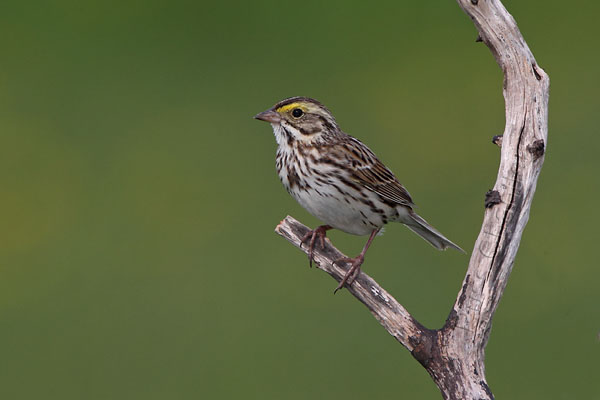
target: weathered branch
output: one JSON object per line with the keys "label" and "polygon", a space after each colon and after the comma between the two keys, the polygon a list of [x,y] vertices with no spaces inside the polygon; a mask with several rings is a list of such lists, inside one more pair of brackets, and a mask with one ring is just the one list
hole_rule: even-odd
{"label": "weathered branch", "polygon": [[[365,273],[361,273],[354,281],[352,285],[344,287],[364,304],[389,333],[408,349],[412,351],[414,346],[409,338],[422,335],[427,330],[411,317],[408,311],[375,281]],[[319,244],[314,247],[314,259],[318,267],[329,274],[339,282],[346,273],[345,263],[334,263],[339,259],[346,256],[333,246],[327,237],[325,249],[321,249]],[[301,245],[301,239],[310,229],[288,215],[276,228],[276,232],[280,234],[294,245],[307,253],[308,249],[306,245]],[[344,268],[338,265],[343,264]]]}
{"label": "weathered branch", "polygon": [[[543,163],[547,137],[549,78],[537,64],[512,17],[498,0],[458,0],[459,5],[472,19],[479,32],[478,41],[483,41],[490,49],[504,74],[503,92],[505,100],[506,123],[501,145],[501,159],[496,182],[493,189],[486,196],[484,220],[470,259],[468,270],[457,298],[444,327],[437,330],[426,329],[411,316],[408,311],[366,274],[361,273],[348,289],[355,297],[365,304],[376,318],[428,371],[446,399],[494,399],[485,379],[484,351],[489,337],[492,318],[507,283],[527,220],[538,176]],[[345,270],[332,262],[344,256],[328,242],[326,248],[322,251],[316,246],[316,263],[339,282]],[[275,230],[301,249],[300,241],[308,228],[288,216]]]}

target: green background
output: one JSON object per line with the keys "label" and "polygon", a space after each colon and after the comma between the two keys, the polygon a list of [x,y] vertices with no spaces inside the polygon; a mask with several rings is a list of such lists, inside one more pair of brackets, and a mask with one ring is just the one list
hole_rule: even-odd
{"label": "green background", "polygon": [[[416,2],[255,2],[129,1],[125,2],[25,1],[2,3],[0,14],[0,399],[288,399],[441,398],[426,372],[345,290],[333,297],[335,282],[321,271],[308,269],[306,256],[272,232],[287,213],[314,227],[318,223],[285,192],[274,171],[275,142],[269,126],[251,117],[287,96],[304,95],[319,99],[331,109],[344,130],[366,142],[410,190],[421,214],[470,253],[482,220],[484,194],[495,182],[499,154],[490,137],[503,131],[502,75],[487,47],[475,42],[476,30],[454,1]],[[598,266],[598,93],[599,87],[598,2],[506,1],[539,64],[552,78],[548,152],[513,273],[495,318],[486,358],[488,382],[498,399],[589,399],[600,394],[600,270]],[[374,241],[364,268],[428,327],[442,326],[465,274],[468,257],[455,252],[438,252],[399,224]],[[331,240],[347,254],[358,254],[365,239],[333,231]]]}

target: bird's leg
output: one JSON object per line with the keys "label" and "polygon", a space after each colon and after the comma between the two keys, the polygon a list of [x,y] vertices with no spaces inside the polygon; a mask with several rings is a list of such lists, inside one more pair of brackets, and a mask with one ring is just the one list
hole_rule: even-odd
{"label": "bird's leg", "polygon": [[354,280],[360,272],[360,268],[364,260],[365,255],[372,242],[377,234],[381,228],[373,230],[368,240],[360,254],[354,258],[344,257],[339,259],[334,262],[336,263],[342,261],[347,263],[351,263],[351,267],[344,276],[342,280],[339,284],[334,291],[334,294],[340,289],[344,287],[346,284],[351,285]]}
{"label": "bird's leg", "polygon": [[322,225],[310,231],[301,239],[301,245],[310,238],[308,253],[309,262],[309,266],[312,267],[313,257],[313,251],[315,243],[317,237],[320,239],[321,249],[325,249],[325,245],[326,231],[334,228],[328,225]]}

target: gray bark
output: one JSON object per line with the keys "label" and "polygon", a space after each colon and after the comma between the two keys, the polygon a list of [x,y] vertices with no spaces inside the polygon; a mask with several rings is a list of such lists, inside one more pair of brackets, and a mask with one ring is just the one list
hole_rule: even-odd
{"label": "gray bark", "polygon": [[[494,399],[485,377],[484,351],[490,334],[492,318],[506,286],[529,214],[538,176],[542,167],[547,140],[549,81],[547,74],[537,65],[514,20],[499,0],[458,0],[459,6],[470,16],[479,32],[478,41],[484,42],[492,52],[504,74],[503,92],[505,100],[506,123],[502,141],[494,141],[501,145],[501,159],[496,182],[492,191],[486,194],[483,224],[474,246],[466,275],[453,307],[444,326],[435,330],[426,329],[399,303],[370,277],[362,272],[347,290],[364,304],[387,331],[399,341],[427,370],[445,399]],[[327,239],[325,250],[315,245],[315,261],[319,267],[340,282],[346,270],[332,262],[343,256]],[[276,232],[307,253],[307,246],[300,246],[300,240],[309,229],[288,215],[277,227]]]}

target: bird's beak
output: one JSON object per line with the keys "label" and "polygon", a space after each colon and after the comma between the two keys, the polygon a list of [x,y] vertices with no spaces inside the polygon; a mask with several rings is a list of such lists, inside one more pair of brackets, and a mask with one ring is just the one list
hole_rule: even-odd
{"label": "bird's beak", "polygon": [[275,111],[271,109],[269,109],[254,116],[254,118],[260,120],[265,121],[271,123],[279,123],[281,119],[280,115]]}

